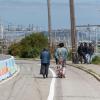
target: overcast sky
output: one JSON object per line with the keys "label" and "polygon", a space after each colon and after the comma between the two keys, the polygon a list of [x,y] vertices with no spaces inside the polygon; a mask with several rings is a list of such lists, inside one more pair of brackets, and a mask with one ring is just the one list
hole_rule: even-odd
{"label": "overcast sky", "polygon": [[[9,5],[13,4],[17,6],[21,5],[25,6],[37,4],[47,4],[47,0],[0,0],[0,5],[5,4],[11,4]],[[89,4],[87,5],[94,4],[100,4],[100,0],[74,0],[75,4],[83,4],[81,5],[85,4]],[[64,4],[69,3],[69,0],[51,0],[51,3],[54,3],[59,4],[57,3],[61,4]]]}
{"label": "overcast sky", "polygon": [[[17,2],[15,1],[19,2],[17,1],[22,2],[46,2],[48,0],[0,0],[0,1],[7,2],[15,2],[13,1]],[[81,3],[88,2],[100,2],[100,0],[73,0],[76,2],[83,2]],[[69,2],[69,0],[50,0],[53,2],[62,3]]]}
{"label": "overcast sky", "polygon": [[[47,9],[47,0],[0,0],[0,18],[2,19],[2,23],[7,24],[11,23],[16,24],[24,24],[22,25],[34,24],[34,26],[41,26],[47,29],[48,24]],[[75,7],[76,21],[77,25],[84,24],[100,24],[100,20],[99,22],[100,16],[100,0],[74,0],[76,4],[75,3]],[[67,28],[65,27],[70,26],[70,20],[69,15],[70,17],[69,10],[69,5],[66,6],[66,2],[68,5],[69,0],[51,0],[53,4],[52,5],[52,14],[51,12],[52,18],[52,27],[57,28]]]}

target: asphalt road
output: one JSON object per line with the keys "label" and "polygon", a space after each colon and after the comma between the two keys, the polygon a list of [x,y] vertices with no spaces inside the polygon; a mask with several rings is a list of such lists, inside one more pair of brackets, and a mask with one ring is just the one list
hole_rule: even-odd
{"label": "asphalt road", "polygon": [[[39,61],[35,61],[19,60],[18,62],[18,60],[16,61],[20,68],[20,72],[17,76],[10,80],[0,85],[0,100],[47,100],[49,94],[50,86],[52,78],[52,76],[51,72],[49,72],[49,76],[47,79],[43,79],[41,75],[39,73],[40,67],[40,63]],[[67,78],[63,79],[56,78],[55,89],[54,99],[52,100],[100,100],[100,83],[93,77],[85,72],[82,71],[78,69],[74,68],[70,66],[67,66],[66,69],[66,77]],[[51,65],[51,68],[54,69],[53,67],[56,65]]]}
{"label": "asphalt road", "polygon": [[55,99],[53,100],[100,100],[100,82],[99,82],[92,76],[83,71],[80,70],[72,67],[71,66],[67,66],[66,71],[66,79],[57,79],[56,86],[56,92]]}

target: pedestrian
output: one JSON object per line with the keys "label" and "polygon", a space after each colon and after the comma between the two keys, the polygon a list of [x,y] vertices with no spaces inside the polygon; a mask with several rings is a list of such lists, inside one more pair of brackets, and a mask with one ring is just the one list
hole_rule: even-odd
{"label": "pedestrian", "polygon": [[79,47],[78,45],[78,51],[77,49],[78,55],[78,61],[80,61],[82,65],[82,61],[84,57],[83,47],[83,43],[80,43]]}
{"label": "pedestrian", "polygon": [[58,61],[58,65],[59,64],[63,67],[60,69],[63,69],[63,74],[62,72],[63,75],[61,76],[65,77],[65,66],[68,54],[68,50],[64,47],[64,43],[60,43],[59,46],[59,48],[57,48],[56,53],[56,57]]}
{"label": "pedestrian", "polygon": [[92,43],[89,43],[89,49],[88,47],[89,57],[89,64],[91,64],[93,56],[94,51],[94,47],[93,47]]}
{"label": "pedestrian", "polygon": [[83,47],[84,59],[84,63],[88,63],[89,54],[88,51],[88,46],[86,42],[85,42]]}
{"label": "pedestrian", "polygon": [[58,44],[54,51],[54,56],[56,64],[57,65],[58,64],[57,53],[58,52],[56,52],[59,46]]}
{"label": "pedestrian", "polygon": [[50,52],[45,48],[44,48],[41,53],[40,55],[41,63],[41,67],[40,72],[43,76],[44,79],[46,77],[47,79],[48,75],[48,71],[50,63]]}

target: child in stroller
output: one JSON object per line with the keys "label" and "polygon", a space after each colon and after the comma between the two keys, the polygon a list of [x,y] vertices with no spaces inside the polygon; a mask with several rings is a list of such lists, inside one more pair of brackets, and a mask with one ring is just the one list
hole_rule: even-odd
{"label": "child in stroller", "polygon": [[65,78],[65,66],[63,66],[63,61],[61,60],[59,60],[59,62],[56,68],[57,77],[60,78]]}
{"label": "child in stroller", "polygon": [[60,78],[65,78],[65,74],[63,66],[61,69],[61,66],[57,66],[56,73],[57,73],[57,77]]}

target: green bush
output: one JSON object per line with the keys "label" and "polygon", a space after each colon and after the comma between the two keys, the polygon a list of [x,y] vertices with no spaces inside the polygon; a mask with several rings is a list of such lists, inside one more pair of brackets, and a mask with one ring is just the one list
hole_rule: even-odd
{"label": "green bush", "polygon": [[30,35],[21,40],[19,43],[12,44],[9,48],[9,54],[23,58],[33,58],[38,57],[40,53],[43,48],[47,48],[48,46],[48,38],[47,37],[42,34],[44,33],[34,33]]}
{"label": "green bush", "polygon": [[8,49],[8,53],[14,56],[20,55],[20,44],[19,43],[15,43],[11,45]]}
{"label": "green bush", "polygon": [[27,46],[24,48],[25,47],[21,48],[21,49],[19,57],[24,58],[32,58],[33,56],[33,49],[31,47]]}
{"label": "green bush", "polygon": [[71,60],[72,60],[72,49],[68,49],[68,58],[66,59]]}
{"label": "green bush", "polygon": [[68,60],[72,60],[72,52],[70,50],[68,53]]}
{"label": "green bush", "polygon": [[93,64],[100,64],[100,57],[96,56],[95,56],[92,61]]}

